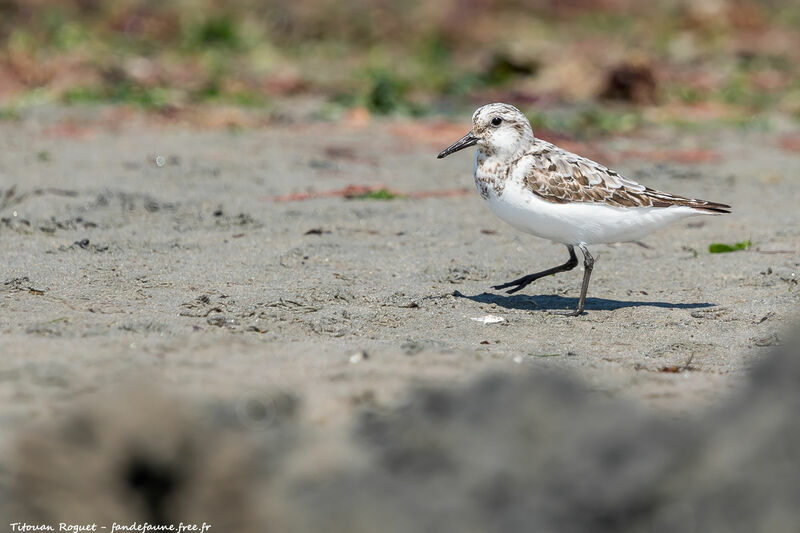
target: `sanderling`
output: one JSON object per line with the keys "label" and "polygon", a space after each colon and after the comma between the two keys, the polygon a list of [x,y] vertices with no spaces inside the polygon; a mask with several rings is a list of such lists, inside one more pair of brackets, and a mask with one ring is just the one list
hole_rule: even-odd
{"label": "sanderling", "polygon": [[573,269],[579,263],[573,247],[579,247],[584,257],[584,276],[577,308],[565,315],[579,316],[583,311],[594,260],[588,249],[589,245],[637,240],[672,221],[693,215],[729,213],[730,205],[678,196],[645,187],[604,166],[534,137],[532,127],[523,113],[513,106],[501,102],[480,107],[472,116],[472,130],[437,156],[441,158],[467,147],[478,145],[474,166],[474,178],[478,191],[495,215],[518,230],[567,245],[569,257],[566,263],[493,287],[515,293],[539,278]]}

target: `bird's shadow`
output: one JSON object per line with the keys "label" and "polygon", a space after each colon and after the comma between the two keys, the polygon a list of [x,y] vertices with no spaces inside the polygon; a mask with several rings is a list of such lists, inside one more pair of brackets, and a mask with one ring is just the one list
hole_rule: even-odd
{"label": "bird's shadow", "polygon": [[[495,304],[502,308],[511,309],[547,311],[552,310],[571,310],[577,308],[578,298],[566,297],[555,295],[542,295],[530,296],[522,294],[509,295],[483,292],[475,295],[465,295],[456,290],[453,295],[460,298],[465,298],[482,304]],[[585,310],[615,310],[630,307],[654,307],[676,309],[696,309],[713,307],[717,304],[709,303],[675,303],[656,301],[625,301],[610,299],[587,297],[585,303]]]}

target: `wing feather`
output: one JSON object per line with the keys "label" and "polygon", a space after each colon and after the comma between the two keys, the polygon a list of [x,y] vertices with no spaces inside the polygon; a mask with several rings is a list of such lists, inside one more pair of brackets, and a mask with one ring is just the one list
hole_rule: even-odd
{"label": "wing feather", "polygon": [[729,212],[730,206],[724,204],[678,196],[645,187],[598,163],[561,149],[549,143],[537,139],[533,149],[520,160],[527,169],[524,178],[525,185],[535,194],[548,201],[556,203],[578,202],[601,203],[618,207],[656,207],[685,206],[707,211],[722,213]]}

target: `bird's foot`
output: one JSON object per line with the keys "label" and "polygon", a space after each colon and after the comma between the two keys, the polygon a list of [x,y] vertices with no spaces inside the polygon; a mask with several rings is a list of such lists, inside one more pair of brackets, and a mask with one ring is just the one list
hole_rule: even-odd
{"label": "bird's foot", "polygon": [[514,287],[504,292],[508,294],[512,294],[524,288],[528,284],[521,284],[515,285],[511,283],[504,284],[492,286],[493,290],[500,290],[505,289],[509,287]]}
{"label": "bird's foot", "polygon": [[511,287],[511,289],[506,291],[507,294],[512,294],[524,288],[538,278],[531,276],[525,276],[525,277],[505,283],[499,285],[491,286],[495,290],[502,290]]}

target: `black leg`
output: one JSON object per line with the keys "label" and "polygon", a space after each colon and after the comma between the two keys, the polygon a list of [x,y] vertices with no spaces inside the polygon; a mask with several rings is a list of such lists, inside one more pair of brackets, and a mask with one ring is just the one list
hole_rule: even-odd
{"label": "black leg", "polygon": [[576,310],[556,314],[562,314],[566,316],[578,316],[582,314],[584,310],[586,297],[590,279],[594,263],[594,260],[587,247],[583,243],[578,245],[582,252],[584,257],[584,273],[579,302]]}
{"label": "black leg", "polygon": [[[578,260],[572,245],[567,245],[570,256],[567,262],[561,265],[536,273],[524,276],[516,280],[491,287],[496,290],[505,289],[509,287],[514,287],[506,292],[509,294],[514,293],[522,289],[534,281],[541,278],[561,272],[568,271],[576,267],[578,263]],[[584,251],[585,258],[588,252]],[[585,246],[580,248],[584,250]]]}

